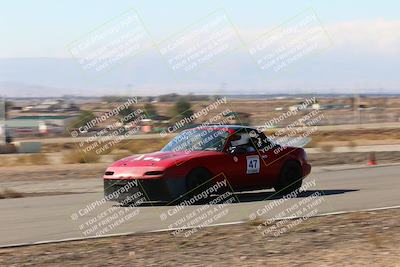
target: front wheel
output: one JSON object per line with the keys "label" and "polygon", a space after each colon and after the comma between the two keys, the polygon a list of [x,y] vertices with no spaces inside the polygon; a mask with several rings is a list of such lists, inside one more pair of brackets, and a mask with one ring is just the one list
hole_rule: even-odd
{"label": "front wheel", "polygon": [[[189,174],[186,179],[186,198],[190,198],[196,195],[200,194],[210,186],[211,186],[212,182],[211,180],[212,176],[209,171],[203,168],[198,168],[193,170],[192,170]],[[208,200],[209,199],[209,195],[205,196],[203,193],[202,198],[204,195],[204,199],[201,199],[200,202],[203,202]]]}
{"label": "front wheel", "polygon": [[300,164],[296,161],[291,160],[287,162],[286,162],[282,169],[277,183],[274,187],[275,191],[279,194],[284,194],[282,195],[288,194],[300,188],[302,184],[302,169]]}

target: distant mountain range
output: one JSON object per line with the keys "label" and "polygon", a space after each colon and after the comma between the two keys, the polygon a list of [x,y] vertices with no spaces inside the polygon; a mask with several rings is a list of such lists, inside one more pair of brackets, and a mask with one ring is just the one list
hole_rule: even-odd
{"label": "distant mountain range", "polygon": [[19,97],[76,95],[87,96],[112,95],[159,95],[173,92],[182,94],[239,95],[311,93],[383,93],[400,93],[400,80],[397,72],[400,63],[396,58],[388,57],[366,58],[362,55],[354,55],[349,58],[338,52],[334,52],[307,59],[295,65],[276,76],[271,73],[262,73],[246,53],[237,52],[226,56],[219,60],[196,72],[190,73],[182,79],[176,80],[173,72],[159,54],[145,54],[132,58],[128,58],[103,72],[99,73],[91,73],[83,70],[77,60],[69,58],[18,58],[0,59],[0,95]]}

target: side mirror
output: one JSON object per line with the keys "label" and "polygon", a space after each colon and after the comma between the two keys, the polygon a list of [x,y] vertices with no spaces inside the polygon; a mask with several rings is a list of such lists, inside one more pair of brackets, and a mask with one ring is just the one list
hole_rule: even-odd
{"label": "side mirror", "polygon": [[247,152],[246,148],[242,147],[233,147],[229,149],[230,153],[233,154],[242,154],[247,153]]}

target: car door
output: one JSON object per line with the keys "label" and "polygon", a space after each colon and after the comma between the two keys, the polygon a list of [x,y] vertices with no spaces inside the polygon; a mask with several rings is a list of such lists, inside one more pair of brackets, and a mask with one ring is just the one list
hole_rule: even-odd
{"label": "car door", "polygon": [[256,148],[260,157],[260,176],[261,176],[259,185],[263,187],[269,187],[273,186],[276,182],[278,178],[280,171],[282,159],[281,158],[282,153],[276,153],[276,150],[279,146],[272,141],[272,140],[265,136],[264,132],[253,131],[251,134],[252,142]]}
{"label": "car door", "polygon": [[[228,150],[226,156],[227,161],[225,167],[228,180],[234,188],[238,189],[242,189],[258,187],[263,184],[261,172],[261,158],[259,153],[252,142],[249,143],[240,147],[240,149],[233,149],[232,145]],[[246,132],[240,132],[239,134],[246,134]]]}

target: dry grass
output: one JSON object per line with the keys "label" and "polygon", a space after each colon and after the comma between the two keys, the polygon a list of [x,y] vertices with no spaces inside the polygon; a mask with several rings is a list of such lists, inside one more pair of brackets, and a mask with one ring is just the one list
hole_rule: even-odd
{"label": "dry grass", "polygon": [[324,152],[332,152],[334,148],[334,145],[333,145],[329,143],[319,143],[318,145],[319,149],[320,149]]}
{"label": "dry grass", "polygon": [[353,130],[342,130],[330,131],[318,132],[317,136],[318,136],[322,139],[319,141],[333,141],[331,140],[340,141],[347,141],[370,140],[374,140],[395,139],[399,139],[400,137],[398,133],[398,129],[355,129]]}
{"label": "dry grass", "polygon": [[311,148],[320,147],[320,143],[335,142],[335,143],[340,142],[339,143],[343,142],[342,146],[347,146],[354,149],[357,145],[366,143],[364,141],[370,141],[373,143],[386,144],[390,144],[394,141],[399,140],[400,136],[398,133],[400,131],[397,129],[389,129],[373,130],[359,129],[357,130],[344,130],[330,131],[318,132],[309,137],[313,138],[306,146],[306,148]]}
{"label": "dry grass", "polygon": [[261,219],[261,218],[256,217],[255,219],[250,219],[247,221],[247,225],[254,227],[256,227],[263,224],[266,221]]}
{"label": "dry grass", "polygon": [[34,154],[28,155],[26,156],[28,161],[30,165],[48,165],[49,163],[48,159],[46,155],[42,153],[37,153],[39,154]]}
{"label": "dry grass", "polygon": [[120,151],[122,150],[119,151],[113,155],[113,160],[115,160],[116,161],[121,159],[132,155],[132,153],[128,151]]}
{"label": "dry grass", "polygon": [[63,155],[63,159],[64,163],[68,164],[81,163],[96,163],[99,161],[100,157],[100,156],[95,153],[90,151],[90,152],[85,153],[77,150],[73,150],[69,151],[66,151]]}
{"label": "dry grass", "polygon": [[377,234],[375,230],[370,230],[368,234],[368,238],[370,243],[372,243],[376,248],[380,248],[384,247],[382,245],[384,241],[381,235]]}
{"label": "dry grass", "polygon": [[169,140],[167,139],[144,139],[140,140],[132,140],[125,144],[124,147],[132,153],[134,154],[137,153],[148,153],[156,151],[158,151],[162,148],[167,144]]}
{"label": "dry grass", "polygon": [[0,162],[0,167],[14,166],[13,165],[15,164],[11,164],[15,161],[11,158],[10,158],[2,156]]}
{"label": "dry grass", "polygon": [[47,144],[42,144],[42,152],[49,153],[55,152],[59,152],[61,151],[75,148],[78,144],[79,143],[73,144],[75,143],[51,143]]}
{"label": "dry grass", "polygon": [[44,153],[39,153],[35,154],[23,155],[13,154],[13,157],[6,157],[4,155],[1,159],[0,164],[1,167],[15,166],[30,165],[46,165],[50,164],[47,157]]}
{"label": "dry grass", "polygon": [[3,189],[0,193],[0,199],[13,198],[22,198],[23,196],[23,194],[12,189],[7,188]]}
{"label": "dry grass", "polygon": [[305,147],[306,148],[318,147],[318,145],[321,141],[322,137],[321,139],[321,136],[311,136],[311,141],[306,144]]}
{"label": "dry grass", "polygon": [[101,146],[99,150],[95,150],[100,154],[98,155],[106,155],[110,154],[117,145],[113,146],[109,146],[111,147],[105,146]]}
{"label": "dry grass", "polygon": [[357,147],[357,143],[354,141],[349,141],[347,145],[347,147],[348,147],[353,150]]}

